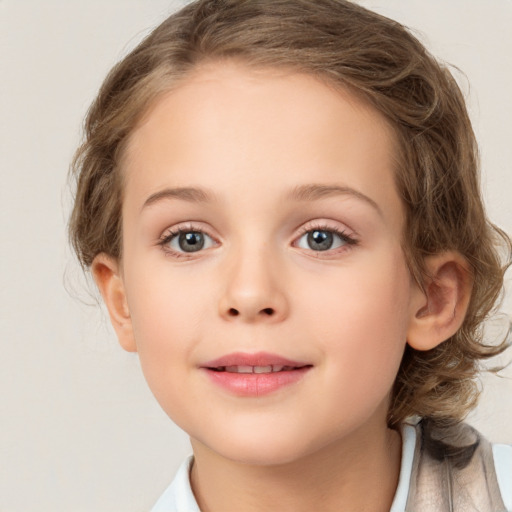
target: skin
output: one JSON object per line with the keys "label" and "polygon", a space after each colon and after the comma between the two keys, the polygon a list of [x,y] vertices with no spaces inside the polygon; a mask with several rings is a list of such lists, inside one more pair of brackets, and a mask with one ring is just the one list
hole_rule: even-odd
{"label": "skin", "polygon": [[[271,70],[254,70],[237,63],[214,63],[197,69],[183,85],[158,99],[132,134],[124,160],[123,258],[120,262],[100,253],[92,267],[123,348],[138,352],[148,385],[167,414],[190,435],[195,457],[190,481],[202,511],[238,510],[243,511],[278,510],[328,510],[377,511],[389,511],[398,481],[401,448],[399,433],[386,428],[390,392],[407,342],[417,349],[431,349],[454,333],[462,321],[470,289],[457,254],[448,253],[431,258],[427,266],[436,278],[421,291],[411,278],[400,246],[405,216],[394,182],[395,142],[392,129],[379,113],[350,93],[333,90],[310,76]],[[213,384],[200,368],[202,363],[233,352],[255,353],[262,350],[313,365],[301,381],[261,397],[239,397]],[[194,253],[181,253],[177,238],[160,243],[178,230],[206,232],[206,248]],[[330,250],[320,252],[308,245],[306,233],[316,229],[341,233]],[[290,197],[297,188],[321,184],[342,189],[310,197]],[[198,188],[210,195],[208,202],[203,196],[161,193],[179,187]]]}

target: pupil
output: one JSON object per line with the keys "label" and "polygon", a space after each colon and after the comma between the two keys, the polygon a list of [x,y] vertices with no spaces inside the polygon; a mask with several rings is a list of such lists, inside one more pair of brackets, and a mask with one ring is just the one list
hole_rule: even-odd
{"label": "pupil", "polygon": [[204,244],[204,238],[202,233],[196,232],[189,232],[187,233],[181,233],[179,237],[179,245],[182,250],[186,252],[193,252],[198,251],[203,248]]}
{"label": "pupil", "polygon": [[308,234],[308,243],[311,248],[315,250],[322,251],[330,249],[333,243],[333,234],[327,231],[314,230]]}

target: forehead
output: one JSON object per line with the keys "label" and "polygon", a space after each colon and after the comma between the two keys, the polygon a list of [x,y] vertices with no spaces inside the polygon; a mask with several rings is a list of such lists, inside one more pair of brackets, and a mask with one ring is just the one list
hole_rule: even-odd
{"label": "forehead", "polygon": [[377,197],[388,189],[388,199],[398,200],[394,184],[395,150],[396,144],[393,130],[382,115],[362,99],[345,89],[336,89],[310,75],[278,69],[256,69],[237,63],[221,62],[204,65],[198,68],[180,85],[156,100],[132,134],[125,155],[123,168],[127,198],[133,199],[132,192],[137,191],[138,201],[164,187],[186,187],[197,185],[224,193],[240,193],[250,187],[265,186],[268,195],[274,190],[277,194],[298,185],[319,182],[364,189],[367,195]]}

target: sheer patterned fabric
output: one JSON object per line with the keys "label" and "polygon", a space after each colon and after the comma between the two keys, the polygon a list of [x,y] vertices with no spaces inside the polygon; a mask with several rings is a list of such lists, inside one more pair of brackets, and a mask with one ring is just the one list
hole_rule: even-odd
{"label": "sheer patterned fabric", "polygon": [[445,428],[436,428],[424,419],[416,425],[417,435],[406,512],[507,512],[499,487],[494,463],[492,445],[474,429],[465,423]]}

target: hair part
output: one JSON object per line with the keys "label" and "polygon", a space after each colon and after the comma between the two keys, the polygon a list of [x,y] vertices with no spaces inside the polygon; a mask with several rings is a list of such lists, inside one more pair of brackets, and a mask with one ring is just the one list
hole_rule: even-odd
{"label": "hair part", "polygon": [[203,62],[233,59],[258,68],[286,68],[311,75],[336,87],[348,89],[363,98],[383,115],[394,129],[398,142],[396,184],[406,211],[403,247],[411,273],[420,285],[425,281],[425,256],[448,250],[458,251],[469,263],[473,276],[473,291],[468,311],[462,327],[454,336],[431,351],[419,352],[407,346],[393,390],[387,423],[393,427],[412,415],[420,415],[441,422],[459,422],[475,404],[478,396],[476,381],[480,361],[503,352],[508,344],[486,345],[483,340],[483,323],[493,311],[502,289],[504,274],[511,261],[512,247],[510,238],[487,220],[479,189],[478,150],[462,93],[448,69],[436,61],[413,35],[400,24],[346,0],[199,0],[189,4],[163,22],[109,73],[88,113],[85,124],[85,139],[74,158],[71,171],[76,180],[76,197],[69,228],[71,242],[83,267],[88,268],[97,254],[103,252],[118,259],[122,258],[122,212],[123,190],[122,158],[131,133],[157,97],[177,86]]}

